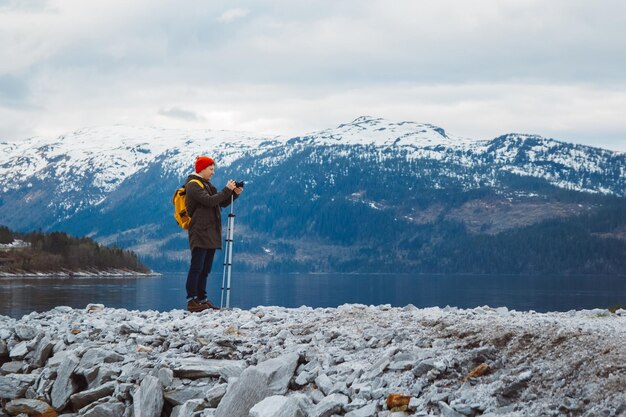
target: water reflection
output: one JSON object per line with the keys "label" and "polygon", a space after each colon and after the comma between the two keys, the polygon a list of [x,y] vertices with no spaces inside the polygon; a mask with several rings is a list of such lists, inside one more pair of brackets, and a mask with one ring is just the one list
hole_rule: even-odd
{"label": "water reflection", "polygon": [[[231,306],[246,309],[259,305],[332,307],[347,303],[359,303],[369,305],[390,304],[397,307],[412,304],[421,307],[450,305],[467,308],[484,305],[503,306],[518,310],[557,311],[586,308],[605,308],[616,305],[626,306],[626,277],[580,276],[559,277],[531,276],[468,276],[368,274],[242,274],[234,273],[231,285]],[[18,317],[33,311],[45,311],[60,305],[82,308],[89,303],[101,303],[111,307],[146,310],[151,309],[162,311],[185,308],[184,273],[174,273],[159,277],[141,278],[0,278],[0,314]],[[217,304],[220,300],[221,276],[211,276],[208,287],[209,297]]]}

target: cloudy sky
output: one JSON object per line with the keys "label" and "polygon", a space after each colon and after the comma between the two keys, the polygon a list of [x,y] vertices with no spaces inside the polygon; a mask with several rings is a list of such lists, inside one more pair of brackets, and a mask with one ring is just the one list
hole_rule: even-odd
{"label": "cloudy sky", "polygon": [[626,152],[626,28],[622,21],[626,13],[626,3],[617,0],[591,1],[565,0],[322,0],[212,1],[112,0],[97,2],[81,0],[0,0],[0,141],[18,140],[33,136],[54,136],[88,126],[124,125],[241,130],[270,134],[294,135],[335,126],[363,115],[436,124],[455,135],[485,139],[509,132],[532,133]]}

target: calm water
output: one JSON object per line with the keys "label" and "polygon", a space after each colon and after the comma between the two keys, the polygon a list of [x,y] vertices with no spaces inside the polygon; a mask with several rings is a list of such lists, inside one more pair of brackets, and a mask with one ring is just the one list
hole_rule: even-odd
{"label": "calm water", "polygon": [[[411,303],[418,307],[451,305],[466,308],[487,305],[494,307],[503,306],[516,310],[563,311],[574,309],[605,308],[616,305],[626,306],[626,277],[582,276],[557,277],[537,276],[470,276],[359,274],[249,274],[237,273],[232,276],[231,306],[245,309],[260,305],[330,307],[348,303],[401,306]],[[107,306],[131,309],[151,309],[163,311],[185,307],[184,283],[186,275],[181,272],[150,278],[118,278],[104,279],[82,278],[63,279],[55,278],[0,278],[0,314],[18,318],[33,311],[46,311],[60,304],[80,308],[90,303],[101,303]],[[221,274],[209,277],[209,298],[219,305],[221,281]]]}

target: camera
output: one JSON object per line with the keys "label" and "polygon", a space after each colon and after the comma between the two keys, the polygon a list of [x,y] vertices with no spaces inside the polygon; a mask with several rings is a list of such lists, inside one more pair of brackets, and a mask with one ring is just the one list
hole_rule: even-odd
{"label": "camera", "polygon": [[235,186],[238,188],[243,188],[244,186],[244,181],[235,181]]}

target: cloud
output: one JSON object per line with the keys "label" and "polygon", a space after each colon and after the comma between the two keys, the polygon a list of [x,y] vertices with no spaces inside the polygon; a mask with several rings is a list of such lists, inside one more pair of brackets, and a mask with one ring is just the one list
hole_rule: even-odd
{"label": "cloud", "polygon": [[199,122],[206,120],[203,117],[192,111],[185,110],[177,107],[165,109],[160,109],[157,114],[164,116],[176,119],[180,119],[184,121]]}
{"label": "cloud", "polygon": [[0,103],[6,103],[10,105],[23,105],[27,99],[29,94],[28,87],[24,81],[16,77],[9,75],[0,75]]}
{"label": "cloud", "polygon": [[273,0],[261,3],[243,0],[234,9],[231,2],[191,0],[180,5],[160,0],[85,2],[81,0],[30,1],[28,11],[15,7],[19,2],[5,0],[0,6],[0,138],[16,140],[37,134],[59,134],[87,125],[126,124],[187,128],[205,127],[291,134],[334,126],[363,114],[437,124],[458,135],[485,138],[511,131],[529,132],[626,151],[626,123],[623,119],[626,91],[626,55],[615,52],[626,49],[626,31],[620,18],[626,11],[626,4],[616,0],[607,0],[601,8],[592,3],[567,0],[525,1],[398,0],[390,3],[380,0],[297,2],[290,0]]}
{"label": "cloud", "polygon": [[249,14],[249,10],[241,8],[234,8],[226,11],[221,14],[217,19],[218,22],[225,23],[229,23],[237,19],[243,18]]}

